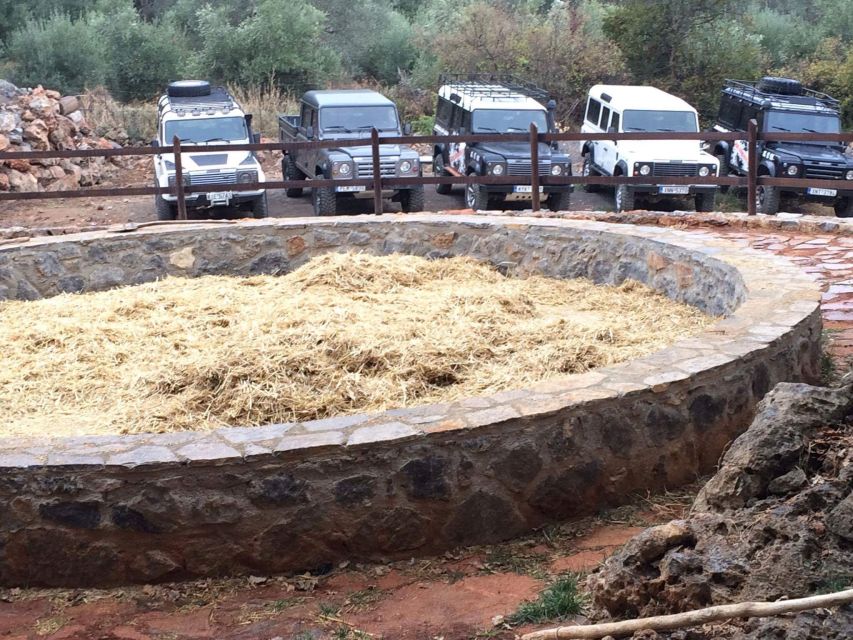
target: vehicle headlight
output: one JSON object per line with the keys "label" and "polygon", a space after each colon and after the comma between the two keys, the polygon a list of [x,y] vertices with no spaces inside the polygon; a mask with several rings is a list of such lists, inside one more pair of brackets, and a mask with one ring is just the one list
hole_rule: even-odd
{"label": "vehicle headlight", "polygon": [[641,164],[639,171],[640,175],[645,176],[646,176],[650,175],[651,171],[651,167],[647,164],[643,164],[642,166]]}
{"label": "vehicle headlight", "polygon": [[403,160],[400,164],[400,172],[403,173],[410,173],[412,170],[412,165],[411,161],[407,160]]}
{"label": "vehicle headlight", "polygon": [[798,174],[799,169],[797,165],[790,165],[787,169],[786,173],[790,176],[794,176]]}
{"label": "vehicle headlight", "polygon": [[698,174],[701,177],[708,177],[710,173],[710,171],[709,167],[705,166],[701,166],[699,169]]}
{"label": "vehicle headlight", "polygon": [[351,177],[353,169],[351,163],[347,161],[336,161],[332,163],[332,178],[347,178]]}
{"label": "vehicle headlight", "polygon": [[240,171],[237,177],[239,183],[246,184],[250,183],[257,182],[258,174],[256,171]]}
{"label": "vehicle headlight", "polygon": [[503,175],[505,171],[504,165],[501,163],[493,163],[495,164],[490,164],[488,170],[492,175],[499,176]]}
{"label": "vehicle headlight", "polygon": [[551,167],[551,175],[554,176],[558,176],[562,175],[563,171],[563,169],[562,165],[558,164],[553,164]]}
{"label": "vehicle headlight", "polygon": [[[182,173],[182,181],[185,186],[189,186],[191,182],[190,175],[187,173]],[[173,174],[168,177],[168,183],[170,187],[175,186],[176,182],[176,176]]]}
{"label": "vehicle headlight", "polygon": [[848,170],[845,176],[847,180],[853,180],[853,170]]}

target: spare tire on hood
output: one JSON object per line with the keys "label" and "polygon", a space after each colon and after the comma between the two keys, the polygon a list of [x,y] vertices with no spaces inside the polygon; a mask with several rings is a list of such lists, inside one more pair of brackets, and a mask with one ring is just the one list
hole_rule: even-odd
{"label": "spare tire on hood", "polygon": [[209,81],[197,80],[182,80],[171,82],[167,88],[167,95],[171,97],[194,97],[207,96],[211,94],[211,87]]}

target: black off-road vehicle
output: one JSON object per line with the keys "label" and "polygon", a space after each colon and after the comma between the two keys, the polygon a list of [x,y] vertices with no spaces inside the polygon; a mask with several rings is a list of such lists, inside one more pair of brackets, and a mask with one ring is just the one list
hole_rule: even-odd
{"label": "black off-road vehicle", "polygon": [[[544,90],[504,74],[448,74],[441,77],[434,129],[434,135],[501,134],[528,133],[533,122],[540,133],[555,132],[554,115],[555,104]],[[433,170],[436,176],[467,175],[518,176],[522,183],[532,175],[531,145],[526,142],[467,143],[462,142],[435,145]],[[472,209],[487,210],[490,201],[530,200],[533,195],[531,185],[466,185],[466,205]],[[539,143],[539,176],[570,176],[572,171],[570,157],[543,143]],[[540,187],[550,210],[568,210],[572,185],[549,185]],[[453,185],[441,184],[436,186],[438,193],[449,194]]]}
{"label": "black off-road vehicle", "polygon": [[[715,130],[745,132],[751,119],[757,119],[759,131],[770,134],[781,132],[816,133],[840,133],[839,102],[828,95],[803,87],[799,81],[786,78],[765,77],[756,82],[727,80],[723,90]],[[798,188],[767,186],[758,186],[756,198],[758,212],[772,215],[778,213],[782,196],[795,196],[832,205],[838,217],[853,217],[853,158],[845,154],[845,147],[839,143],[825,142],[758,142],[758,176],[797,178],[838,181],[837,188],[813,187]],[[724,141],[714,143],[714,154],[720,161],[720,175],[746,175],[748,171],[748,141],[744,139],[731,143]]]}

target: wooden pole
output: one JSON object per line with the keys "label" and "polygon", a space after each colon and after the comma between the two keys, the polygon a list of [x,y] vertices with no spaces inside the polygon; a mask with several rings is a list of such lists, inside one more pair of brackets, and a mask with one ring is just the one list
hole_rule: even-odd
{"label": "wooden pole", "polygon": [[177,218],[183,220],[187,220],[187,212],[184,188],[181,155],[180,137],[176,136],[173,139],[173,149],[175,165],[175,183],[177,202]]}
{"label": "wooden pole", "polygon": [[609,636],[616,638],[629,636],[640,630],[650,629],[656,631],[670,630],[697,626],[711,622],[738,618],[769,617],[817,608],[826,608],[844,605],[853,602],[853,588],[835,593],[773,602],[749,602],[718,606],[676,614],[600,624],[559,627],[529,633],[522,636],[522,640],[556,640],[565,639],[584,640],[599,639]]}
{"label": "wooden pole", "polygon": [[536,124],[531,121],[530,128],[531,160],[531,171],[532,207],[533,212],[538,212],[540,208],[539,179],[539,158],[538,135],[538,130]]}
{"label": "wooden pole", "polygon": [[371,134],[373,173],[374,205],[374,211],[377,215],[383,213],[383,204],[381,178],[380,152],[378,139],[379,137],[378,130],[373,128]]}
{"label": "wooden pole", "polygon": [[756,215],[757,195],[758,162],[757,145],[757,120],[751,119],[748,125],[748,149],[747,153],[748,171],[748,215]]}

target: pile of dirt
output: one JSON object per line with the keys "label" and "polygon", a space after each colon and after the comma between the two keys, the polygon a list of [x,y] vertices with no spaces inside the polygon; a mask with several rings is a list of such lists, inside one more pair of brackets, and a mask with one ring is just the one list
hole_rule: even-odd
{"label": "pile of dirt", "polygon": [[631,281],[617,287],[597,286],[589,281],[505,277],[488,265],[466,258],[432,260],[406,255],[377,256],[333,253],[319,257],[286,276],[174,278],[155,283],[90,294],[61,296],[39,301],[0,302],[0,350],[6,365],[0,371],[0,435],[159,431],[307,420],[444,401],[522,387],[547,378],[589,370],[646,354],[704,328],[714,319]]}
{"label": "pile of dirt", "polygon": [[96,136],[84,117],[78,97],[63,96],[59,93],[39,86],[34,89],[20,89],[5,80],[0,80],[0,191],[52,191],[71,190],[100,183],[103,178],[113,173],[114,165],[122,163],[121,159],[89,158],[13,160],[2,160],[3,154],[12,152],[84,149],[111,149],[121,145],[106,138]]}
{"label": "pile of dirt", "polygon": [[[674,613],[719,604],[756,600],[770,601],[836,591],[853,586],[853,373],[837,388],[822,388],[799,384],[780,384],[765,398],[751,427],[733,443],[716,475],[705,485],[695,501],[689,518],[647,529],[606,562],[586,583],[599,616],[622,619]],[[647,634],[636,637],[702,640],[717,638],[788,638],[824,640],[848,638],[853,625],[853,605],[834,611],[816,611],[772,619],[761,619],[664,634]]]}

